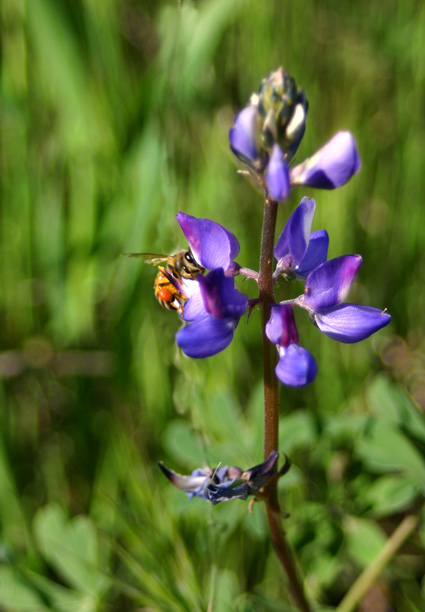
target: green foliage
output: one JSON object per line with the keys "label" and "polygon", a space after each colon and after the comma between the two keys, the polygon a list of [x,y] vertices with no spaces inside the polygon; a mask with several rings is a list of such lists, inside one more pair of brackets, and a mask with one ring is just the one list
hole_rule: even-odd
{"label": "green foliage", "polygon": [[[302,341],[320,363],[317,381],[306,390],[281,389],[280,451],[290,456],[292,467],[279,484],[287,534],[300,558],[309,596],[324,610],[334,609],[361,570],[373,561],[405,514],[420,512],[425,492],[424,293],[423,163],[425,79],[424,42],[425,8],[420,2],[298,2],[123,0],[3,0],[1,7],[0,218],[1,339],[0,368],[0,609],[9,612],[128,610],[242,612],[292,610],[285,581],[270,546],[262,504],[256,502],[249,516],[247,504],[237,501],[214,508],[171,487],[155,465],[158,459],[184,474],[201,465],[231,464],[246,468],[261,462],[263,429],[261,345],[257,312],[239,326],[231,347],[207,361],[190,362],[173,346],[178,318],[160,309],[152,293],[155,269],[118,256],[129,251],[171,252],[185,243],[174,218],[178,210],[216,220],[232,230],[241,241],[240,263],[258,269],[262,197],[237,172],[226,138],[234,116],[268,72],[282,64],[306,91],[310,104],[306,135],[296,159],[303,160],[341,128],[354,132],[364,167],[348,186],[334,192],[296,191],[279,213],[279,230],[303,194],[316,197],[315,229],[325,227],[330,235],[330,257],[359,251],[365,259],[350,300],[388,308],[394,321],[374,338],[357,345],[340,345],[323,336],[301,315],[296,317]],[[380,576],[392,608],[401,612],[422,609],[425,533],[423,525]],[[256,290],[248,280],[242,287],[253,298]]]}

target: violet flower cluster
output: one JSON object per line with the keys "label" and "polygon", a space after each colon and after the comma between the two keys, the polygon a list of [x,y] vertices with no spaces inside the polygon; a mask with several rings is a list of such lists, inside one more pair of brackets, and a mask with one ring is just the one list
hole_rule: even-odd
{"label": "violet flower cluster", "polygon": [[[313,381],[317,373],[317,365],[312,355],[299,344],[299,338],[292,307],[298,307],[307,311],[311,320],[320,331],[334,340],[345,343],[353,343],[363,340],[389,323],[391,318],[388,313],[376,308],[354,304],[343,304],[362,262],[361,255],[347,255],[327,261],[329,239],[326,230],[310,232],[316,205],[313,199],[303,198],[300,204],[291,215],[276,243],[274,254],[277,262],[274,274],[275,282],[281,277],[287,280],[297,279],[305,282],[304,292],[296,298],[273,305],[272,312],[266,327],[267,338],[276,346],[279,356],[276,374],[281,382],[290,386],[301,387]],[[239,252],[239,243],[232,233],[217,223],[206,219],[199,219],[179,212],[177,218],[197,262],[210,271],[206,276],[198,275],[196,279],[179,279],[179,290],[188,297],[182,317],[188,324],[176,334],[177,344],[188,357],[197,358],[212,356],[224,350],[231,342],[240,319],[248,308],[249,300],[235,286],[234,276],[244,274],[258,280],[258,274],[240,267],[234,260]]]}

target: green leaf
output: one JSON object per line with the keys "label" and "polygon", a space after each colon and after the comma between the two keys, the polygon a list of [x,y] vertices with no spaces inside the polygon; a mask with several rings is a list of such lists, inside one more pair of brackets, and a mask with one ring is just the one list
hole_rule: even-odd
{"label": "green leaf", "polygon": [[68,612],[72,609],[72,612],[89,612],[96,609],[96,602],[91,595],[80,593],[66,588],[56,583],[41,575],[31,572],[26,574],[31,581],[45,596],[55,611],[60,612]]}
{"label": "green leaf", "polygon": [[403,472],[410,483],[423,493],[425,493],[425,460],[416,448],[405,435],[391,426],[381,422],[374,422],[368,432],[368,435],[358,441],[354,452],[373,470],[380,472],[396,471]]}
{"label": "green leaf", "polygon": [[8,612],[24,612],[27,610],[33,612],[35,611],[40,612],[48,611],[49,609],[45,607],[38,594],[29,587],[24,584],[10,567],[0,567],[0,606],[4,606]]}
{"label": "green leaf", "polygon": [[[170,455],[177,462],[187,466],[190,471],[205,464],[205,454],[203,450],[199,436],[193,430],[187,422],[182,420],[173,420],[166,427],[163,436],[163,446]],[[173,466],[169,466],[173,470]]]}
{"label": "green leaf", "polygon": [[215,580],[215,586],[212,610],[231,610],[233,602],[239,591],[237,578],[235,573],[230,570],[223,569],[218,571]]}
{"label": "green leaf", "polygon": [[361,519],[352,517],[348,517],[345,526],[345,535],[348,551],[358,565],[363,568],[369,565],[382,549],[386,541],[386,536],[379,526],[373,521],[366,519]]}
{"label": "green leaf", "polygon": [[365,490],[363,502],[364,500],[371,505],[369,512],[376,516],[384,516],[398,512],[402,510],[412,503],[418,493],[417,489],[409,482],[397,475],[389,475],[380,477]]}
{"label": "green leaf", "polygon": [[377,416],[390,422],[395,423],[404,428],[414,437],[425,442],[425,416],[413,402],[404,390],[390,381],[386,376],[382,375],[373,379],[367,390],[367,395],[368,405]]}
{"label": "green leaf", "polygon": [[63,510],[55,504],[51,504],[40,509],[34,517],[34,533],[41,552],[45,558],[70,585],[84,593],[87,593],[95,597],[105,587],[105,581],[98,570],[97,547],[97,539],[95,527],[88,517],[81,515],[68,521]]}
{"label": "green leaf", "polygon": [[313,444],[317,437],[316,427],[312,415],[306,411],[298,411],[288,416],[280,419],[279,426],[280,430],[279,435],[279,448],[282,452],[287,454],[291,452],[296,448],[303,447]]}

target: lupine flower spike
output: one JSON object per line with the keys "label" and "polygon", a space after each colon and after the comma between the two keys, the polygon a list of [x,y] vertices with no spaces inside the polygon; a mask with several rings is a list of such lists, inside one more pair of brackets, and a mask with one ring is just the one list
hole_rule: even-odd
{"label": "lupine flower spike", "polygon": [[290,163],[304,135],[308,104],[304,92],[296,87],[295,82],[281,67],[263,80],[258,93],[251,96],[250,104],[239,113],[229,133],[230,148],[236,156],[252,170],[258,181],[264,185],[269,196],[279,203],[289,198],[290,188],[297,186],[306,186],[324,189],[334,189],[343,185],[360,170],[360,161],[353,136],[348,132],[339,132],[313,156],[290,170]]}

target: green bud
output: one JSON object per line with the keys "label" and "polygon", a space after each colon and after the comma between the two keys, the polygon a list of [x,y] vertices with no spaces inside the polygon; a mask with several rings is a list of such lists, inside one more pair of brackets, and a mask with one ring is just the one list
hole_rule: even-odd
{"label": "green bud", "polygon": [[289,158],[293,156],[296,151],[304,133],[308,103],[303,90],[297,89],[295,80],[287,74],[285,70],[281,68],[271,73],[261,83],[258,94],[253,95],[250,102],[257,106],[261,125],[261,144],[269,152],[276,142]]}

